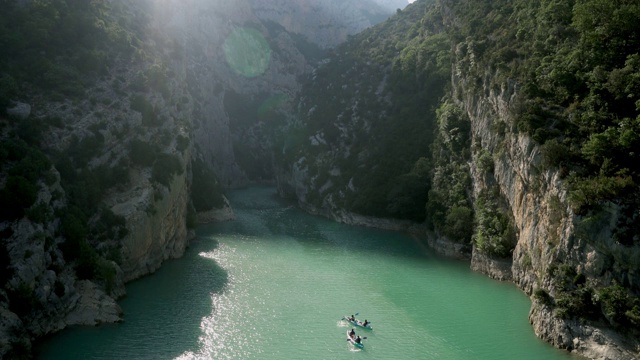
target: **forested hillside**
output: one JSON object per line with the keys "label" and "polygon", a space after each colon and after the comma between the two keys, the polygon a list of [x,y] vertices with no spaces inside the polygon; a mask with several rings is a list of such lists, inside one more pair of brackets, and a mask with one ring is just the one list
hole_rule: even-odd
{"label": "forested hillside", "polygon": [[296,166],[304,171],[308,189],[305,201],[314,206],[338,208],[365,215],[422,221],[425,216],[424,206],[429,188],[430,144],[433,138],[435,112],[450,77],[450,47],[447,36],[442,30],[442,22],[439,13],[425,3],[418,3],[409,11],[399,13],[386,22],[353,37],[346,43],[336,48],[333,55],[311,74],[300,98],[299,122],[283,130],[281,142],[284,154],[280,162],[285,165],[296,160]]}
{"label": "forested hillside", "polygon": [[518,121],[516,125],[519,131],[525,132],[541,145],[545,166],[560,167],[570,189],[570,203],[575,214],[584,215],[596,213],[607,201],[620,205],[625,216],[621,218],[614,235],[618,242],[628,245],[639,244],[640,219],[635,211],[638,205],[637,190],[639,165],[638,158],[640,120],[638,113],[640,106],[640,30],[635,24],[640,15],[640,6],[634,1],[534,1],[524,2],[502,1],[480,2],[471,6],[463,2],[452,6],[459,19],[452,33],[456,42],[465,41],[466,45],[473,48],[473,59],[468,59],[468,67],[460,67],[460,75],[479,78],[486,75],[473,70],[494,71],[498,75],[491,82],[497,86],[506,81],[516,81],[521,89],[517,112]]}
{"label": "forested hillside", "polygon": [[[549,275],[554,284],[556,315],[565,318],[577,317],[597,322],[603,320],[621,331],[635,333],[640,327],[640,292],[638,248],[640,244],[639,182],[640,116],[640,29],[635,25],[640,16],[640,5],[634,1],[551,1],[499,1],[450,3],[451,9],[456,15],[456,21],[450,31],[460,62],[456,76],[465,78],[475,92],[472,84],[479,84],[490,74],[489,84],[493,87],[518,86],[517,96],[511,109],[515,123],[505,124],[514,131],[529,135],[540,147],[540,161],[536,165],[539,173],[556,168],[568,190],[567,204],[576,218],[576,237],[584,238],[610,261],[599,280],[586,278],[580,270],[581,259],[565,259],[549,268]],[[586,229],[610,227],[611,231],[606,243]],[[545,301],[550,301],[546,293],[541,290],[535,294]],[[556,217],[565,216],[559,208]]]}
{"label": "forested hillside", "polygon": [[[640,200],[638,151],[640,144],[640,29],[635,24],[640,17],[640,5],[634,1],[579,0],[575,1],[442,1],[417,1],[385,22],[350,38],[313,72],[300,96],[297,121],[284,131],[278,152],[282,152],[280,186],[282,194],[294,194],[305,207],[341,221],[368,224],[376,222],[358,219],[352,214],[426,222],[434,238],[448,240],[457,251],[471,255],[473,267],[501,279],[512,279],[535,299],[531,320],[540,336],[562,348],[572,349],[591,357],[598,352],[590,345],[591,327],[613,330],[631,342],[611,340],[612,348],[633,349],[640,330]],[[615,355],[627,359],[626,349]]]}

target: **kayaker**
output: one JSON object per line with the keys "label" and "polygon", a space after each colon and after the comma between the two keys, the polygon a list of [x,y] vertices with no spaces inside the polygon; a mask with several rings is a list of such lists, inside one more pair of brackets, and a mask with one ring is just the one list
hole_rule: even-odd
{"label": "kayaker", "polygon": [[353,327],[349,333],[349,336],[352,337],[356,336],[355,335],[355,329],[354,331]]}
{"label": "kayaker", "polygon": [[357,336],[355,340],[356,343],[360,344],[361,342],[361,337],[359,336]]}
{"label": "kayaker", "polygon": [[364,328],[365,327],[369,324],[368,320],[365,319],[365,320],[363,324]]}
{"label": "kayaker", "polygon": [[350,321],[355,321],[355,317],[356,316],[352,315],[347,319]]}

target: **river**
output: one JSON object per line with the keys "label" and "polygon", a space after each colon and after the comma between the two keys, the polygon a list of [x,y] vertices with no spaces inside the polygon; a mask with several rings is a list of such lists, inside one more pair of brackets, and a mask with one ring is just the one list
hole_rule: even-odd
{"label": "river", "polygon": [[[418,359],[458,360],[501,359],[577,359],[567,353],[556,349],[536,338],[527,319],[530,300],[511,283],[501,283],[469,270],[468,263],[441,258],[414,237],[399,233],[344,225],[310,215],[279,200],[272,187],[253,187],[228,194],[238,220],[198,227],[197,235],[182,259],[167,261],[157,273],[126,285],[128,294],[120,303],[125,313],[125,322],[94,327],[75,327],[66,329],[38,346],[39,359]],[[364,339],[364,349],[356,349],[346,341],[345,332],[352,327],[340,318],[345,314],[355,314],[372,322],[373,330],[356,330]]]}

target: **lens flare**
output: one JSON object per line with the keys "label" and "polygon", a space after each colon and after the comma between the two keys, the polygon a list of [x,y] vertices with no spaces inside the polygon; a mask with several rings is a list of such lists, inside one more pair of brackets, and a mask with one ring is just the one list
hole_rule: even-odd
{"label": "lens flare", "polygon": [[255,77],[264,73],[267,69],[269,65],[271,57],[271,50],[264,36],[258,30],[251,28],[237,28],[229,34],[223,45],[226,60],[229,66],[237,73],[246,77]]}
{"label": "lens flare", "polygon": [[277,94],[272,96],[267,99],[258,107],[257,111],[257,115],[261,118],[268,118],[272,117],[272,114],[278,111],[279,107],[284,103],[286,103],[289,99],[287,95],[283,94]]}

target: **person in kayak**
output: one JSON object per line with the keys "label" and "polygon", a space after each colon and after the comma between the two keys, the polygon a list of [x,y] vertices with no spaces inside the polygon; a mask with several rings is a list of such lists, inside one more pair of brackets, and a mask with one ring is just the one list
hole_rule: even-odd
{"label": "person in kayak", "polygon": [[355,331],[353,327],[349,333],[349,336],[353,338],[355,335]]}
{"label": "person in kayak", "polygon": [[361,337],[359,336],[357,336],[355,340],[355,343],[360,344],[361,342]]}
{"label": "person in kayak", "polygon": [[356,316],[352,315],[346,319],[350,320],[348,321],[356,321],[355,318],[355,317]]}
{"label": "person in kayak", "polygon": [[368,320],[365,319],[365,320],[363,324],[364,328],[365,327],[369,324]]}

